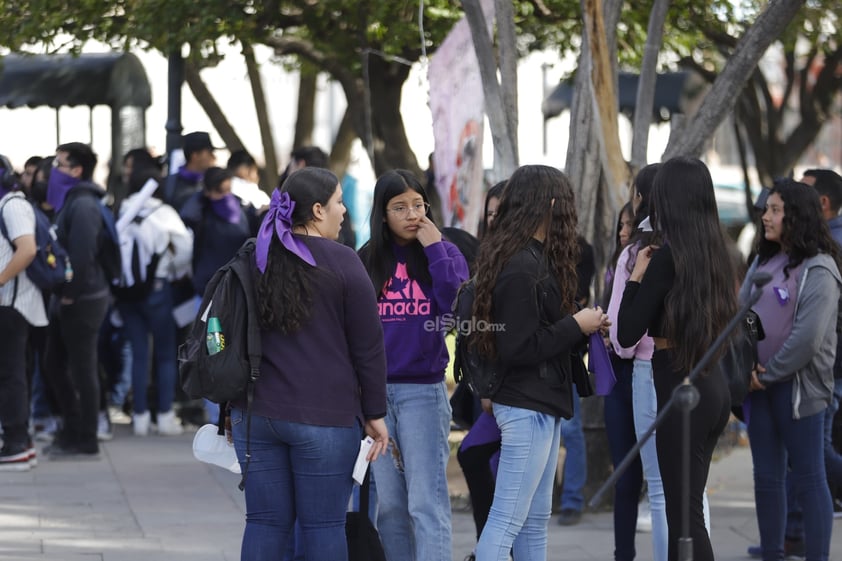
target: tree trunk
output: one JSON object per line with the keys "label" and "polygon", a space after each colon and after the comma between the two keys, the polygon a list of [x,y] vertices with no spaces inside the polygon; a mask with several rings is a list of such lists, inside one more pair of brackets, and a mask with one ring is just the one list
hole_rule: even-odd
{"label": "tree trunk", "polygon": [[648,138],[652,116],[652,112],[657,74],[657,61],[661,46],[664,24],[671,0],[655,0],[650,16],[644,53],[638,84],[633,125],[633,137],[631,163],[633,169],[638,170],[647,164]]}
{"label": "tree trunk", "polygon": [[488,21],[479,0],[462,0],[463,9],[470,28],[483,86],[485,112],[488,117],[491,130],[494,152],[494,165],[495,175],[499,178],[509,177],[517,167],[516,130],[510,130],[506,113],[517,111],[517,107],[506,106],[497,77],[497,65],[495,61],[492,41],[488,28]]}
{"label": "tree trunk", "polygon": [[685,135],[678,137],[671,137],[672,142],[668,145],[664,156],[665,160],[678,155],[699,156],[705,144],[713,134],[726,115],[732,111],[738,95],[750,77],[760,58],[772,42],[778,38],[795,15],[804,4],[804,0],[777,0],[769,3],[744,35],[703,101],[701,106],[690,122]]}
{"label": "tree trunk", "polygon": [[519,165],[518,134],[518,75],[517,68],[518,56],[516,44],[516,33],[513,10],[513,3],[509,0],[496,0],[495,9],[497,28],[501,91],[507,127],[512,144],[512,151],[515,157],[513,164],[515,168]]}
{"label": "tree trunk", "polygon": [[250,81],[264,153],[265,164],[263,178],[267,185],[274,187],[278,184],[278,167],[277,156],[268,111],[265,95],[259,71],[259,67],[255,59],[253,48],[247,43],[243,43],[243,52]]}
{"label": "tree trunk", "polygon": [[185,60],[185,79],[193,95],[205,112],[216,130],[220,135],[228,150],[232,151],[244,149],[244,145],[201,78],[198,68],[191,61]]}
{"label": "tree trunk", "polygon": [[403,120],[400,111],[402,88],[409,74],[410,68],[402,64],[388,62],[377,56],[368,56],[371,93],[371,125],[375,172],[378,176],[391,169],[402,168],[413,172],[423,184],[424,178],[416,157],[409,145]]}
{"label": "tree trunk", "polygon": [[611,205],[606,210],[613,214],[618,212],[624,198],[628,175],[628,168],[623,158],[619,137],[617,103],[616,75],[613,71],[612,61],[617,57],[609,49],[605,23],[603,17],[602,0],[584,0],[585,27],[587,31],[587,37],[591,53],[591,79],[593,83],[594,100],[596,105],[594,117],[600,130],[599,139],[603,173],[614,196],[607,199]]}
{"label": "tree trunk", "polygon": [[329,167],[340,178],[345,174],[350,163],[351,151],[354,141],[358,138],[354,128],[350,108],[346,108],[335,139],[334,139],[329,158]]}
{"label": "tree trunk", "polygon": [[315,122],[314,114],[315,112],[315,102],[317,79],[317,71],[308,64],[302,62],[299,74],[299,85],[297,107],[297,115],[292,147],[297,148],[303,146],[308,146],[313,144],[312,138]]}
{"label": "tree trunk", "polygon": [[[597,63],[591,56],[591,49],[588,41],[584,41],[580,56],[571,111],[571,119],[566,169],[576,193],[579,232],[593,245],[597,268],[596,291],[599,296],[605,257],[612,250],[615,218],[612,211],[607,208],[606,201],[610,201],[614,191],[607,183],[603,173],[606,167],[602,165],[600,139],[602,132],[596,121],[596,104],[592,102],[594,86],[588,69]],[[585,432],[588,474],[584,495],[587,501],[612,468],[604,427],[603,398],[591,397],[582,401],[582,421]],[[605,44],[608,53],[616,53],[615,32],[622,4],[620,0],[608,0],[605,4],[604,14]],[[616,81],[612,61],[617,59],[609,54],[601,60],[607,65],[610,78],[602,79],[601,84],[610,79],[611,91],[615,91]],[[610,492],[597,509],[610,505],[612,496]],[[606,101],[616,107],[616,98]]]}

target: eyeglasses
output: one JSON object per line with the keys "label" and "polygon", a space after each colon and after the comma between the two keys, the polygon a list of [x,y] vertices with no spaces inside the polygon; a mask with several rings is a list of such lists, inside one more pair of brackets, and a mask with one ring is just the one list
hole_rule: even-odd
{"label": "eyeglasses", "polygon": [[60,161],[58,158],[54,158],[52,162],[52,167],[55,169],[59,169],[64,168],[71,169],[75,167],[72,163],[68,163]]}
{"label": "eyeglasses", "polygon": [[408,205],[397,205],[386,210],[401,218],[408,218],[411,210],[417,214],[423,216],[425,216],[430,207],[430,203],[425,202]]}

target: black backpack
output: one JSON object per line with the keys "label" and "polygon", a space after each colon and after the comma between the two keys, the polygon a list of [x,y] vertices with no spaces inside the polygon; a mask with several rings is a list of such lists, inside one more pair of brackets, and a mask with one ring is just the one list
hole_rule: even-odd
{"label": "black backpack", "polygon": [[498,360],[486,358],[479,353],[477,348],[472,342],[473,335],[472,326],[473,308],[476,292],[476,277],[472,277],[460,287],[452,307],[456,330],[456,337],[453,368],[454,378],[457,383],[466,383],[473,393],[482,398],[492,398],[502,383],[502,366]]}
{"label": "black backpack", "polygon": [[[179,371],[182,388],[190,399],[204,398],[220,404],[239,399],[246,399],[247,462],[242,471],[242,479],[238,488],[244,489],[250,455],[249,437],[254,386],[260,375],[260,364],[262,356],[261,338],[253,277],[255,268],[254,261],[255,242],[253,238],[246,241],[233,258],[216,272],[206,286],[199,312],[184,343],[179,347],[178,354]],[[224,338],[224,349],[214,354],[209,354],[207,347],[207,324],[210,317],[218,318]]]}
{"label": "black backpack", "polygon": [[[31,205],[35,218],[35,228],[36,254],[34,260],[26,267],[26,275],[42,292],[47,293],[55,292],[66,282],[70,282],[73,277],[73,272],[67,251],[57,240],[54,230],[48,217],[36,206],[22,196],[17,197]],[[2,218],[3,209],[11,198],[0,206],[0,233],[12,244],[5,222]]]}
{"label": "black backpack", "polygon": [[[247,392],[259,376],[259,368],[262,355],[260,331],[257,314],[253,278],[255,239],[246,241],[233,258],[216,272],[206,286],[198,316],[192,326],[186,341],[179,348],[178,357],[181,385],[190,399],[204,398],[217,403],[223,403],[245,397]],[[207,337],[207,320],[211,317],[219,318],[226,347],[216,354],[209,355],[206,345]]]}

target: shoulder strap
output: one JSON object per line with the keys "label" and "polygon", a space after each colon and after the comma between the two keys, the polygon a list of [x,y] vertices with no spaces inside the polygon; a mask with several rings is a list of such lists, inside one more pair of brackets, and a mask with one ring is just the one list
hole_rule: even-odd
{"label": "shoulder strap", "polygon": [[[6,204],[14,198],[26,200],[25,197],[10,197],[0,205],[0,231],[11,247],[14,253],[15,247],[9,235],[3,214]],[[19,285],[18,280],[18,274],[14,278],[13,297],[10,305],[13,306],[16,300]]]}

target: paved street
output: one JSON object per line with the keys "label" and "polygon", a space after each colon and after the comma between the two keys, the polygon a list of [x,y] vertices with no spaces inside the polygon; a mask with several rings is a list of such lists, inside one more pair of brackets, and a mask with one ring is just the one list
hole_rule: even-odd
{"label": "paved street", "polygon": [[[192,433],[170,438],[159,437],[137,438],[131,435],[127,426],[117,426],[114,440],[104,444],[100,461],[52,462],[42,458],[39,467],[24,473],[0,473],[0,560],[99,561],[186,561],[237,560],[244,521],[244,499],[237,488],[238,476],[194,460],[191,451]],[[737,448],[712,466],[709,488],[712,516],[714,548],[719,561],[744,560],[747,545],[758,541],[754,515],[750,455],[747,448]],[[554,561],[608,559],[614,558],[611,513],[587,513],[576,527],[562,528],[552,519],[549,535],[549,560]],[[454,541],[453,560],[460,561],[473,547],[474,531],[471,513],[457,510],[453,517]],[[842,560],[842,519],[835,522],[831,559]],[[638,534],[638,560],[651,559],[650,534]],[[463,492],[465,483],[454,476],[452,487],[455,494]]]}

